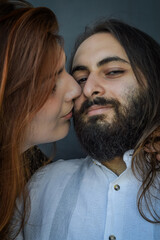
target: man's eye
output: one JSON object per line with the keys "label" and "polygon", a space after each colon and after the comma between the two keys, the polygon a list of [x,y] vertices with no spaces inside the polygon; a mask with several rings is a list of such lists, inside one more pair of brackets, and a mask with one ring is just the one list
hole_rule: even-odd
{"label": "man's eye", "polygon": [[106,75],[111,76],[112,76],[124,73],[126,71],[122,70],[112,70],[114,71],[110,71],[106,73]]}
{"label": "man's eye", "polygon": [[79,85],[84,84],[87,80],[87,78],[80,78],[82,79],[77,80],[77,82]]}

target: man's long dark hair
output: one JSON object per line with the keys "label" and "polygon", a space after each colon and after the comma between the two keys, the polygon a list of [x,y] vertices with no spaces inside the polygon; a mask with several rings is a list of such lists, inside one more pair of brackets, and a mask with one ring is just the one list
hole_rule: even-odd
{"label": "man's long dark hair", "polygon": [[[160,163],[156,158],[157,149],[155,149],[155,145],[157,138],[157,134],[153,134],[157,131],[160,136],[160,45],[147,34],[127,24],[115,19],[104,20],[98,23],[91,27],[87,27],[84,33],[77,39],[74,50],[72,54],[70,65],[70,71],[71,73],[73,58],[78,48],[83,41],[94,34],[99,33],[109,33],[118,40],[118,41],[124,49],[127,55],[133,70],[141,89],[147,92],[146,99],[146,103],[144,107],[144,116],[147,116],[148,120],[142,135],[136,144],[132,161],[132,170],[135,175],[142,183],[137,196],[137,202],[139,211],[143,218],[152,223],[160,223],[160,210],[158,214],[158,205],[160,205],[160,199],[157,197],[160,196]],[[150,143],[156,152],[147,153],[144,149],[145,145]],[[155,208],[153,202],[155,200],[159,202],[156,209]],[[136,127],[140,129],[140,126]],[[141,121],[139,125],[143,122]]]}

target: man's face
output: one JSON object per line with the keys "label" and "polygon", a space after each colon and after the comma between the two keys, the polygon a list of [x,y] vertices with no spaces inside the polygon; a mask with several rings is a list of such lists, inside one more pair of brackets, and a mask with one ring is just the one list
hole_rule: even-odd
{"label": "man's face", "polygon": [[[93,35],[84,41],[79,47],[73,59],[72,72],[73,76],[80,85],[82,89],[82,94],[75,102],[75,128],[80,139],[85,148],[91,155],[99,160],[99,158],[110,159],[123,154],[123,153],[134,145],[142,130],[135,134],[135,129],[141,118],[144,101],[142,94],[139,89],[139,85],[131,67],[129,60],[124,50],[117,40],[110,33],[99,33]],[[112,155],[104,151],[108,147],[113,153]],[[105,152],[103,156],[99,153],[99,156],[96,155],[98,151]],[[132,138],[132,142],[127,138]],[[112,145],[114,146],[112,151],[111,149]],[[127,139],[124,141],[125,135]],[[118,150],[118,146],[120,146],[120,150]],[[118,151],[114,151],[116,147]],[[117,138],[118,140],[116,145]]]}
{"label": "man's face", "polygon": [[[96,97],[103,97],[109,99],[114,99],[118,100],[121,105],[127,105],[126,98],[125,99],[126,94],[131,93],[133,89],[138,89],[138,84],[129,62],[128,58],[124,50],[117,40],[109,33],[99,33],[93,35],[87,39],[81,44],[76,53],[73,62],[73,76],[83,89],[81,96],[76,100],[75,105],[75,110],[79,110],[83,102],[87,99],[93,99]],[[107,121],[111,123],[115,113],[113,108],[109,104],[104,108],[96,107],[89,109],[85,116],[85,121],[89,120],[89,117],[101,114],[105,114]]]}

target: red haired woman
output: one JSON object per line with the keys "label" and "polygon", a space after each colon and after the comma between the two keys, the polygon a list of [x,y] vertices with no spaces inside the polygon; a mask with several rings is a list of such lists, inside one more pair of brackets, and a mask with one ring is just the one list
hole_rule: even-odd
{"label": "red haired woman", "polygon": [[[80,88],[71,76],[65,71],[65,55],[63,49],[63,42],[61,38],[58,34],[58,26],[56,18],[53,12],[49,9],[40,7],[34,8],[28,3],[24,1],[0,1],[0,146],[0,216],[0,239],[8,239],[9,223],[14,211],[16,199],[21,193],[25,201],[27,198],[27,193],[24,189],[26,182],[26,176],[28,173],[28,165],[26,160],[25,151],[29,149],[36,144],[56,141],[64,137],[68,132],[70,123],[69,122],[72,115],[73,101],[80,93]],[[24,215],[28,209],[24,203]]]}

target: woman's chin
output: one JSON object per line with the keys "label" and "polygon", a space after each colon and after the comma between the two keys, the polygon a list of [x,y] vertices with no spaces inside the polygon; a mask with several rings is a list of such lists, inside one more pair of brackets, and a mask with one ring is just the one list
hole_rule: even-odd
{"label": "woman's chin", "polygon": [[61,131],[58,131],[56,135],[56,139],[53,141],[58,141],[64,138],[68,135],[70,127],[70,122],[69,124],[65,124],[67,125],[63,127],[59,130]]}
{"label": "woman's chin", "polygon": [[42,144],[55,142],[60,140],[67,136],[68,133],[70,128],[70,121],[65,122],[65,123],[60,125],[52,130],[50,129],[46,131],[45,132],[44,128],[42,134],[39,130],[36,134],[35,132],[33,137],[31,133],[26,136],[28,136],[26,140],[21,149],[22,149],[21,151],[22,153],[32,147],[32,146]]}

